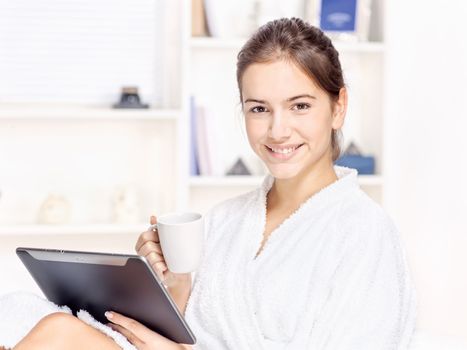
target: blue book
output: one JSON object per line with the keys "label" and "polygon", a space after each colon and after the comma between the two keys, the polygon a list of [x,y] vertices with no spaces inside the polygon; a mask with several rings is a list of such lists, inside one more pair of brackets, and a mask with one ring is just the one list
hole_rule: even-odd
{"label": "blue book", "polygon": [[196,131],[196,109],[195,100],[194,96],[190,96],[190,142],[189,147],[190,147],[189,151],[190,155],[190,176],[196,176],[200,175],[199,167],[198,154]]}
{"label": "blue book", "polygon": [[356,18],[357,0],[321,0],[320,23],[320,27],[323,31],[354,32],[356,29]]}

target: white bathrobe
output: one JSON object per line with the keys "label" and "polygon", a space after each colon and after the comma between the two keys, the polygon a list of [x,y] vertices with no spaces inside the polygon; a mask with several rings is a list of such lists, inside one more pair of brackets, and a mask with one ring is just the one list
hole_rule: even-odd
{"label": "white bathrobe", "polygon": [[[29,292],[15,292],[0,296],[0,350],[2,346],[9,348],[13,347],[24,338],[39,321],[44,317],[52,313],[61,312],[71,314],[71,310],[66,306],[59,306],[39,296]],[[76,316],[84,322],[102,332],[113,339],[116,344],[120,346],[122,350],[136,350],[136,348],[121,334],[113,330],[109,327],[97,321],[86,310],[79,310]]]}
{"label": "white bathrobe", "polygon": [[359,188],[356,170],[335,166],[339,179],[307,200],[271,234],[259,256],[255,258],[263,237],[266,219],[266,195],[275,180],[270,175],[266,176],[261,187],[256,190],[223,202],[212,209],[206,216],[206,244],[201,265],[196,275],[186,311],[186,319],[199,341],[194,349],[207,350],[277,349],[354,350],[407,349],[415,326],[416,303],[415,294],[398,232],[391,220],[380,207]]}

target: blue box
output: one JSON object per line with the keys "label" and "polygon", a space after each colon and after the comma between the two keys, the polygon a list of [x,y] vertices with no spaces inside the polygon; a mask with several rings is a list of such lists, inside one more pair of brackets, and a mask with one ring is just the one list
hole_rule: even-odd
{"label": "blue box", "polygon": [[375,158],[372,156],[350,155],[343,155],[333,163],[336,165],[343,166],[356,169],[359,175],[371,175],[375,174]]}

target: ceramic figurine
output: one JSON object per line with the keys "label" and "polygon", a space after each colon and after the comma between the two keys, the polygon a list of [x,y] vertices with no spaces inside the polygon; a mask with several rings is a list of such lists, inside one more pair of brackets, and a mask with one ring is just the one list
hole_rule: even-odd
{"label": "ceramic figurine", "polygon": [[227,173],[227,175],[251,175],[251,173],[249,169],[247,167],[244,162],[241,158],[238,158],[238,159],[235,163],[230,169]]}
{"label": "ceramic figurine", "polygon": [[137,203],[137,198],[135,189],[133,187],[126,185],[116,187],[114,192],[112,201],[113,203],[113,222],[121,224],[138,223],[139,221],[139,209]]}
{"label": "ceramic figurine", "polygon": [[42,204],[40,207],[38,215],[38,222],[41,224],[67,224],[70,222],[71,214],[71,207],[68,201],[62,196],[54,194],[50,194]]}

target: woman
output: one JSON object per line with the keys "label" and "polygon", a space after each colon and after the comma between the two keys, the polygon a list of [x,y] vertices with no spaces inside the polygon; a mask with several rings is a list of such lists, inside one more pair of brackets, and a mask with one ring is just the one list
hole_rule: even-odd
{"label": "woman", "polygon": [[[137,254],[145,256],[167,284],[170,292],[198,340],[196,349],[407,349],[414,327],[416,306],[415,295],[397,230],[384,211],[359,188],[355,170],[332,165],[339,155],[339,132],[344,122],[347,106],[347,94],[338,55],[331,42],[320,30],[295,18],[272,21],[260,28],[239,52],[237,66],[237,79],[249,143],[270,171],[260,188],[217,205],[206,216],[206,243],[204,255],[193,284],[190,275],[176,275],[167,270],[156,232],[148,231],[141,234],[136,245]],[[73,317],[65,314],[52,314],[43,319],[16,348],[21,349],[47,343],[49,349],[66,347],[112,349],[119,348],[111,339]],[[118,313],[107,313],[113,328],[121,333],[138,349],[185,349],[190,347],[172,342]]]}

